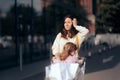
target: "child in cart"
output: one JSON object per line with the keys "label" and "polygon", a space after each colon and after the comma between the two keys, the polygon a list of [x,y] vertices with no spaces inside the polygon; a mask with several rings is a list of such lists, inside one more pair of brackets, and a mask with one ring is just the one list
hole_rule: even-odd
{"label": "child in cart", "polygon": [[72,63],[77,63],[82,64],[84,61],[84,57],[79,57],[79,58],[76,56],[77,52],[77,47],[74,43],[70,42],[68,42],[64,45],[63,52],[56,55],[52,58],[53,63],[61,62],[65,61],[63,62]]}

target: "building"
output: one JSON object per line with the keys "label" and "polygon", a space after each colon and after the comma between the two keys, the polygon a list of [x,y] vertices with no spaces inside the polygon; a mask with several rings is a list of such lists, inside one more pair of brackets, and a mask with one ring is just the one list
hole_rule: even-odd
{"label": "building", "polygon": [[90,34],[93,34],[94,35],[96,31],[95,22],[96,22],[95,18],[96,12],[96,0],[80,0],[80,5],[84,7],[88,15],[88,21],[89,19],[91,23],[89,25]]}

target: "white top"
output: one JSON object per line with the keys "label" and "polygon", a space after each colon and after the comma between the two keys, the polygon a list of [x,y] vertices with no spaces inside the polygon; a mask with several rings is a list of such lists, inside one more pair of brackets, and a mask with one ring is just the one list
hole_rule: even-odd
{"label": "white top", "polygon": [[56,53],[61,53],[63,50],[64,45],[68,42],[71,42],[77,45],[78,46],[79,46],[78,52],[80,49],[80,47],[86,36],[89,31],[87,28],[80,26],[76,26],[76,28],[75,26],[76,30],[80,31],[76,34],[76,36],[72,38],[64,39],[65,38],[61,37],[61,33],[58,33],[56,37],[52,46],[52,52],[54,56]]}

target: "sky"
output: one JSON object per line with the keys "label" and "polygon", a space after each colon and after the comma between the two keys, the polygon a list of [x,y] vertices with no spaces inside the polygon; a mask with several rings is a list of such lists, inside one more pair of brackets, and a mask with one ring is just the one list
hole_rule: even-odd
{"label": "sky", "polygon": [[[0,0],[0,10],[2,10],[2,12],[7,12],[10,8],[13,4],[14,6],[14,1],[16,0]],[[41,11],[41,7],[40,3],[41,5],[41,0],[33,0],[34,5],[33,3],[33,5],[36,10],[36,11],[40,12]],[[17,0],[18,5],[19,4],[22,3],[26,5],[31,5],[31,0]]]}

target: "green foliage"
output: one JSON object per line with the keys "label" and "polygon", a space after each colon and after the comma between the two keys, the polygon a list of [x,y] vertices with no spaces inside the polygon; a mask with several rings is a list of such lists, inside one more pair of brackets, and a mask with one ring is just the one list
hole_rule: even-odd
{"label": "green foliage", "polygon": [[13,35],[14,33],[15,20],[15,16],[12,14],[7,14],[7,16],[6,17],[2,19],[2,24],[1,22],[2,28],[2,35]]}
{"label": "green foliage", "polygon": [[[37,15],[36,14],[35,10],[30,7],[31,6],[26,6],[22,4],[21,4],[17,6],[17,22],[18,20],[17,24],[18,26],[17,27],[20,25],[18,24],[22,24],[24,28],[23,29],[24,31],[27,27],[27,25],[31,25],[32,14],[31,11],[33,11],[33,15]],[[3,21],[2,26],[2,34],[5,35],[14,35],[15,29],[15,6],[11,6],[10,10],[8,11],[6,16]],[[25,30],[24,32],[26,32]]]}
{"label": "green foliage", "polygon": [[42,18],[43,22],[41,23],[45,23],[41,25],[46,27],[44,27],[44,30],[46,30],[46,34],[53,33],[57,33],[61,28],[62,26],[63,28],[63,20],[65,16],[65,15],[70,14],[71,14],[78,18],[79,23],[82,25],[86,25],[88,22],[87,17],[86,19],[87,15],[84,9],[82,9],[84,8],[79,5],[81,4],[78,4],[77,0],[57,0],[55,1],[50,5],[47,7],[43,9],[43,13]]}
{"label": "green foliage", "polygon": [[97,23],[98,27],[100,24],[100,26],[105,25],[106,27],[110,27],[105,29],[109,29],[111,26],[113,30],[111,31],[115,33],[120,33],[120,21],[119,23],[120,19],[120,14],[119,16],[120,12],[120,1],[118,0],[107,0],[105,1],[104,1],[98,5],[99,11],[100,11],[98,16]]}
{"label": "green foliage", "polygon": [[[63,18],[64,18],[66,14],[71,14],[78,18],[79,24],[85,26],[88,22],[87,17],[86,19],[87,15],[84,9],[80,6],[79,1],[80,0],[55,0],[48,6],[43,8],[43,11],[41,15],[37,15],[36,11],[29,6],[25,6],[24,4],[21,4],[17,6],[17,24],[19,27],[20,23],[23,27],[23,31],[22,34],[25,35],[28,30],[27,31],[28,24],[31,28],[31,24],[32,24],[34,29],[34,34],[39,34],[37,35],[42,34],[44,35],[49,34],[53,34],[58,32],[61,28],[62,26],[63,28]],[[2,34],[5,35],[14,35],[15,27],[15,6],[12,6],[8,12],[6,17],[4,19],[2,25]],[[32,23],[32,19],[33,21],[33,25]],[[33,15],[32,13],[33,11]]]}

